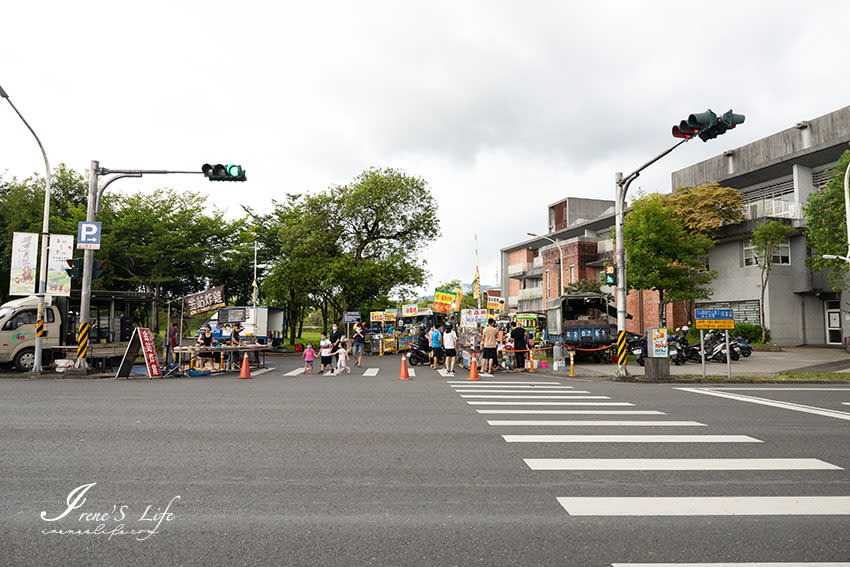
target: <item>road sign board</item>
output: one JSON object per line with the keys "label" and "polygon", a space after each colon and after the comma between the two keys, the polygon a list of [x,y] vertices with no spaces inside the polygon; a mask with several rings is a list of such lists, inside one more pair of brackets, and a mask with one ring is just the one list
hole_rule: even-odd
{"label": "road sign board", "polygon": [[733,309],[695,309],[695,319],[733,319],[734,317]]}
{"label": "road sign board", "polygon": [[723,330],[727,329],[730,330],[735,328],[735,321],[732,319],[695,319],[695,329],[719,329]]}
{"label": "road sign board", "polygon": [[343,312],[343,316],[342,323],[354,323],[361,319],[361,313],[358,311]]}
{"label": "road sign board", "polygon": [[101,222],[93,222],[81,221],[78,223],[77,244],[77,249],[91,249],[95,250],[100,249],[101,237]]}

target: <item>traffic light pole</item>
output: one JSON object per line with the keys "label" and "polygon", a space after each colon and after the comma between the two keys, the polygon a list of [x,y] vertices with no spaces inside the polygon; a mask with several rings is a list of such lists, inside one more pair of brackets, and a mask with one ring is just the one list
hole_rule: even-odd
{"label": "traffic light pole", "polygon": [[623,231],[624,227],[625,200],[629,186],[639,175],[641,171],[667,155],[689,139],[684,139],[658,155],[625,177],[618,171],[615,176],[616,190],[615,213],[615,252],[617,275],[617,327],[618,331],[617,342],[617,364],[616,378],[628,378],[629,374],[625,363],[627,354],[625,336],[626,314],[626,300],[627,296],[624,239]]}
{"label": "traffic light pole", "polygon": [[[113,170],[99,167],[99,162],[93,159],[89,175],[89,185],[86,222],[94,222],[100,207],[102,195],[107,187],[116,180],[129,177],[140,177],[145,174],[173,174],[178,173],[199,174],[203,171],[136,170]],[[93,250],[85,248],[83,256],[83,266],[80,313],[80,324],[78,328],[77,337],[78,348],[75,366],[84,373],[87,369],[85,361],[88,351],[89,340],[88,335],[91,301],[91,289],[93,254]],[[103,185],[99,187],[99,176],[112,175]]]}

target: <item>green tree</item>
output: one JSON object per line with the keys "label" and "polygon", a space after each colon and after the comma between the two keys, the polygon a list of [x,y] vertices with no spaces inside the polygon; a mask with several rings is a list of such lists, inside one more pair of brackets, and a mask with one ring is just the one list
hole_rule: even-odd
{"label": "green tree", "polygon": [[688,233],[673,206],[668,204],[664,195],[650,194],[639,198],[634,201],[624,223],[624,240],[627,253],[628,285],[635,289],[655,289],[659,294],[660,326],[666,326],[666,303],[695,298],[709,298],[712,291],[707,286],[713,277],[713,273],[707,272],[699,258],[704,257],[714,244],[709,237],[698,233]]}
{"label": "green tree", "polygon": [[841,156],[838,163],[831,171],[831,177],[824,189],[811,193],[808,197],[804,208],[807,230],[807,244],[813,252],[806,262],[813,270],[825,270],[828,278],[835,285],[844,280],[848,272],[847,264],[842,260],[828,260],[821,257],[825,255],[846,256],[848,249],[845,206],[844,197],[844,176],[850,162],[850,149]]}
{"label": "green tree", "polygon": [[674,209],[688,232],[709,235],[722,226],[728,224],[735,224],[745,220],[742,193],[737,189],[729,187],[722,187],[716,183],[710,183],[697,186],[688,186],[680,187],[667,197],[667,201]]}
{"label": "green tree", "polygon": [[764,302],[766,288],[772,266],[774,262],[774,255],[780,245],[786,242],[789,238],[797,233],[796,229],[777,220],[763,222],[753,231],[752,240],[756,257],[760,268],[761,276],[760,322],[762,328],[761,343],[766,342],[766,328]]}

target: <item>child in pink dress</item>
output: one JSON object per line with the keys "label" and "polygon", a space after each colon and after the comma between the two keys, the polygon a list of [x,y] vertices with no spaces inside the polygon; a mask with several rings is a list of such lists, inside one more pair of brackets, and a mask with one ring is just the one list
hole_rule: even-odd
{"label": "child in pink dress", "polygon": [[307,344],[305,349],[303,353],[303,357],[305,362],[304,368],[304,372],[307,373],[307,372],[312,373],[313,371],[313,365],[316,353],[313,349],[311,344]]}

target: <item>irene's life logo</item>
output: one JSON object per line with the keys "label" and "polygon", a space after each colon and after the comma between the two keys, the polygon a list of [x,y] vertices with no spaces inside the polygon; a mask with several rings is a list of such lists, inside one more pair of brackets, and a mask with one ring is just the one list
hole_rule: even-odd
{"label": "irene's life logo", "polygon": [[[101,509],[83,508],[87,500],[86,495],[97,483],[87,483],[79,486],[70,491],[66,498],[64,510],[54,515],[42,510],[40,516],[44,522],[58,522],[64,520],[64,527],[44,528],[41,532],[46,535],[85,535],[106,536],[109,541],[116,536],[134,535],[138,541],[143,541],[160,532],[160,528],[163,524],[173,521],[175,517],[172,507],[180,500],[180,496],[174,496],[164,507],[151,504],[145,506],[141,514],[134,513],[128,504],[112,504]],[[74,527],[66,527],[71,523]],[[127,525],[132,521],[134,525]]]}

